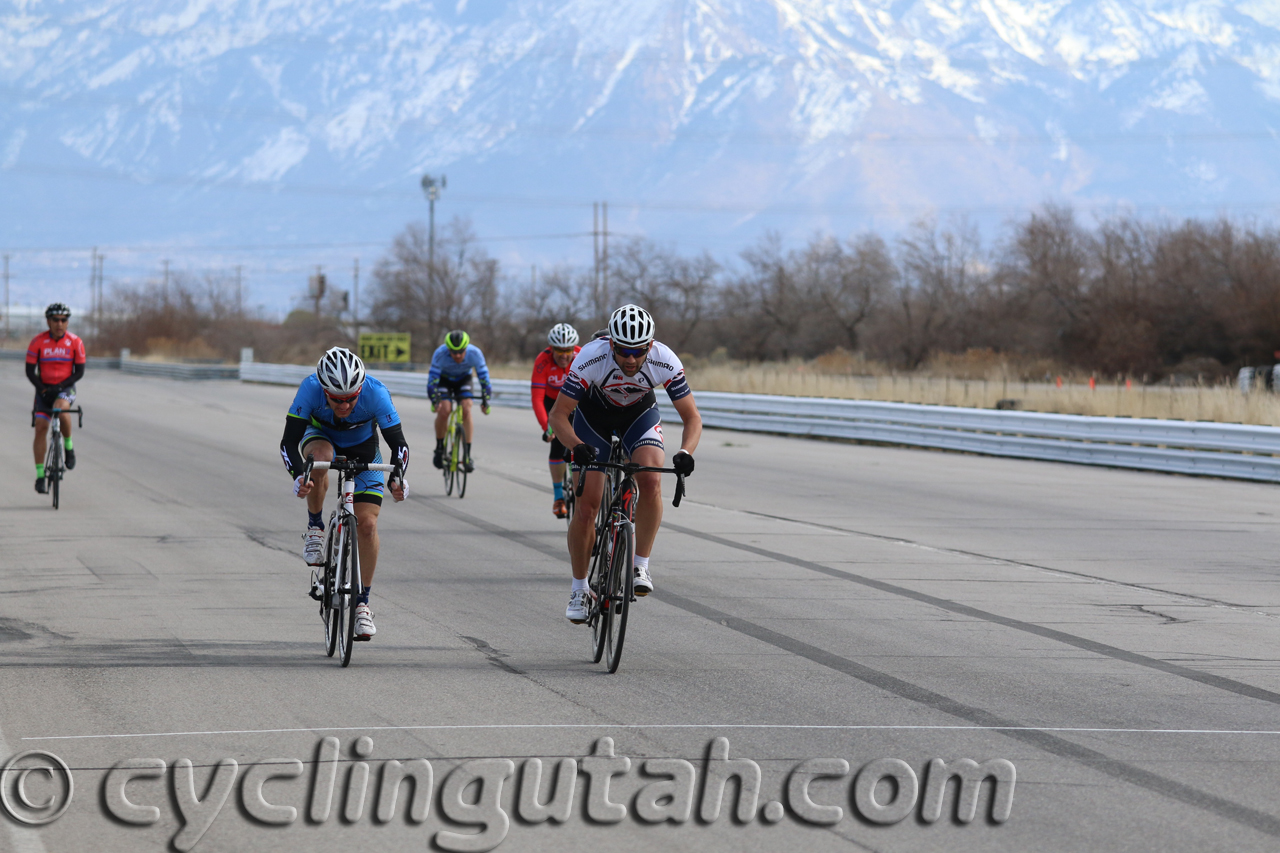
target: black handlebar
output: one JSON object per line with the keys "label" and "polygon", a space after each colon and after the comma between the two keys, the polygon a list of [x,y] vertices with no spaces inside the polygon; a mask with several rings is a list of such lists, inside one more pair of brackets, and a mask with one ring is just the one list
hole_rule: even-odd
{"label": "black handlebar", "polygon": [[[66,414],[76,414],[78,417],[78,428],[83,428],[83,412],[81,407],[75,407],[72,408],[59,409],[55,408],[51,412],[59,415]],[[31,424],[33,428],[36,424],[37,415],[43,415],[48,416],[50,413],[35,409],[31,411]]]}
{"label": "black handlebar", "polygon": [[[327,463],[327,470],[337,471],[352,474],[368,471],[370,464],[386,464],[384,463],[369,463],[350,460],[343,456],[336,456]],[[313,454],[308,454],[302,475],[304,482],[311,482],[311,476],[315,462]],[[389,481],[395,482],[403,479],[403,473],[398,462],[393,463],[393,469],[390,473]]]}
{"label": "black handlebar", "polygon": [[[675,473],[677,477],[677,482],[672,504],[675,508],[679,506],[685,492],[685,477],[673,468],[642,466],[635,463],[594,462],[585,467],[592,468],[610,468],[620,470],[627,474],[631,474],[643,472],[666,473]],[[575,497],[581,497],[584,486],[586,469],[579,467],[580,473],[575,491]]]}

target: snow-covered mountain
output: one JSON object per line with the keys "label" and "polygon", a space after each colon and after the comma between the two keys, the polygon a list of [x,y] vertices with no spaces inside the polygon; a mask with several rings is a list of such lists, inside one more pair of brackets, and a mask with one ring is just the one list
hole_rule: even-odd
{"label": "snow-covered mountain", "polygon": [[[1201,0],[468,0],[429,3],[400,0],[93,0],[9,0],[0,9],[0,243],[53,281],[68,260],[30,247],[112,245],[108,274],[135,275],[164,255],[194,268],[241,262],[263,282],[300,281],[309,264],[376,258],[376,245],[426,212],[418,180],[424,172],[449,174],[438,215],[468,214],[483,239],[586,231],[594,200],[610,200],[610,228],[728,254],[770,227],[798,239],[814,231],[891,230],[929,210],[960,210],[995,222],[1050,199],[1092,208],[1127,205],[1177,216],[1228,212],[1269,217],[1280,185],[1280,2]],[[488,250],[518,264],[590,260],[590,241],[545,240],[495,242]],[[231,248],[338,243],[334,249]]]}

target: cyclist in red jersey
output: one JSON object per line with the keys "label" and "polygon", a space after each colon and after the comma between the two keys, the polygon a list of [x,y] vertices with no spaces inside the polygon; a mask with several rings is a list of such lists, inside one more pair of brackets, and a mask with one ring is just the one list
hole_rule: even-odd
{"label": "cyclist in red jersey", "polygon": [[[75,383],[83,377],[87,360],[83,340],[67,330],[70,314],[69,307],[59,301],[48,305],[45,314],[49,330],[36,336],[29,346],[26,358],[26,375],[35,387],[34,407],[37,418],[33,446],[37,475],[35,486],[37,492],[45,493],[44,464],[47,446],[48,420],[56,410],[70,408],[76,397]],[[61,427],[64,438],[66,469],[74,469],[76,462],[71,433],[71,415],[60,415]]]}
{"label": "cyclist in red jersey", "polygon": [[563,485],[565,458],[565,447],[555,436],[548,423],[549,412],[559,394],[568,370],[580,348],[577,344],[579,339],[577,331],[568,323],[560,323],[553,327],[548,334],[549,347],[540,353],[535,360],[531,382],[531,391],[533,411],[543,432],[543,441],[550,443],[549,462],[554,491],[553,512],[558,518],[565,518],[566,512]]}

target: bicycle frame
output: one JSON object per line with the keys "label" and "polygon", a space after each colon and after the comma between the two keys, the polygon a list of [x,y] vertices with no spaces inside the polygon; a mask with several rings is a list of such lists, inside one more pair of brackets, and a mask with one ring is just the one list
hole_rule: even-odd
{"label": "bicycle frame", "polygon": [[69,407],[64,409],[54,408],[52,415],[32,409],[32,427],[36,427],[38,416],[46,416],[50,422],[47,428],[46,438],[45,475],[54,510],[60,506],[60,482],[63,476],[63,442],[61,426],[61,416],[78,415],[78,427],[83,428],[83,412],[81,407]]}

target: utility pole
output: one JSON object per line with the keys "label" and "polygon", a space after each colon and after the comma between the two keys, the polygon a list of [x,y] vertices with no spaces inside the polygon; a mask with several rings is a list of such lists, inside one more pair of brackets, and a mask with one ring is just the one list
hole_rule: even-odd
{"label": "utility pole", "polygon": [[597,312],[607,318],[610,311],[608,277],[608,225],[607,202],[593,203],[593,230],[592,228],[594,261],[593,298]]}
{"label": "utility pole", "polygon": [[94,327],[96,336],[101,334],[101,327],[104,316],[104,279],[103,272],[105,259],[105,255],[98,254],[97,259],[97,265],[95,277],[96,281],[96,311]]}
{"label": "utility pole", "polygon": [[5,336],[6,342],[10,337],[10,309],[9,286],[9,254],[5,253],[3,256],[3,273],[5,304]]}
{"label": "utility pole", "polygon": [[90,317],[96,317],[96,279],[98,266],[97,257],[98,258],[96,246],[91,248],[91,257],[89,285],[90,293]]}
{"label": "utility pole", "polygon": [[236,312],[238,317],[243,317],[242,286],[242,265],[236,265],[235,269],[236,279]]}
{"label": "utility pole", "polygon": [[359,258],[355,257],[353,265],[353,297],[352,316],[353,334],[356,340],[357,348],[359,345],[359,280],[360,276],[359,263]]}
{"label": "utility pole", "polygon": [[169,260],[167,259],[162,260],[163,270],[163,291],[162,289],[163,300],[166,305],[168,304],[169,296]]}
{"label": "utility pole", "polygon": [[599,287],[600,281],[600,244],[599,221],[599,202],[593,202],[593,224],[592,228],[593,246],[593,272],[592,295],[593,304],[598,318],[601,310]]}
{"label": "utility pole", "polygon": [[421,185],[429,203],[429,233],[428,256],[428,268],[429,284],[433,285],[435,280],[435,268],[434,257],[435,235],[434,212],[435,202],[439,198],[441,190],[447,187],[447,177],[442,174],[438,180],[429,175],[424,175],[421,181]]}
{"label": "utility pole", "polygon": [[609,235],[607,202],[601,202],[603,232],[602,233],[602,291],[606,318],[611,310],[609,292],[608,239]]}

